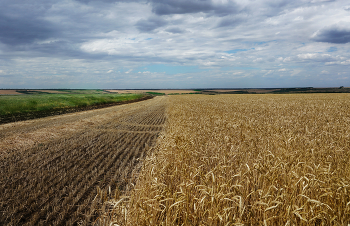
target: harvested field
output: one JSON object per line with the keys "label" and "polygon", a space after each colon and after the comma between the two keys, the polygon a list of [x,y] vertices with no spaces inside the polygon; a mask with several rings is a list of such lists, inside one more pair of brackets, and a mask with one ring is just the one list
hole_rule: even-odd
{"label": "harvested field", "polygon": [[170,96],[167,111],[167,125],[156,149],[150,157],[146,159],[135,188],[128,202],[123,203],[124,207],[119,207],[120,203],[115,205],[114,212],[110,211],[106,218],[111,217],[120,225],[297,225],[350,225],[350,94],[343,94],[243,95],[236,94],[211,96],[193,95]]}
{"label": "harvested field", "polygon": [[242,92],[257,94],[260,94],[271,93],[275,91],[279,91],[281,89],[213,89],[211,90],[203,90],[203,92],[207,92],[224,93]]}
{"label": "harvested field", "polygon": [[0,95],[19,95],[22,93],[19,93],[15,90],[0,90]]}
{"label": "harvested field", "polygon": [[124,93],[139,93],[154,92],[168,94],[176,93],[181,94],[191,93],[195,93],[197,91],[191,90],[169,90],[165,89],[167,90],[107,90],[105,91],[111,92],[115,92],[123,94]]}
{"label": "harvested field", "polygon": [[137,173],[138,166],[154,143],[165,122],[166,97],[157,97],[141,102],[95,110],[15,123],[11,123],[0,126],[0,172],[0,219],[1,225],[82,225],[89,224],[95,220],[98,214],[100,197],[96,199],[97,189],[110,191],[108,195],[118,196],[127,189],[133,174]]}

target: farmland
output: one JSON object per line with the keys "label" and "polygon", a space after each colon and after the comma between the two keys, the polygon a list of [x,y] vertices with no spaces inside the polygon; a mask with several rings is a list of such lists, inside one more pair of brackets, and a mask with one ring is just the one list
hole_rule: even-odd
{"label": "farmland", "polygon": [[64,95],[56,94],[52,94],[48,95],[33,95],[11,96],[0,96],[0,115],[14,114],[18,113],[31,112],[46,111],[54,109],[80,107],[92,105],[110,103],[140,98],[143,96],[140,94],[126,94],[122,95],[104,94],[97,94],[93,95],[79,94]]}
{"label": "farmland", "polygon": [[119,225],[321,225],[349,225],[350,219],[350,95],[345,93],[331,94],[242,94],[157,96],[151,100],[89,111],[0,125],[0,193],[0,222],[6,225],[109,225],[113,222]]}
{"label": "farmland", "polygon": [[72,94],[59,94],[55,93],[49,94],[43,91],[30,90],[32,91],[20,91],[26,94],[24,95],[0,96],[0,124],[6,122],[23,120],[64,113],[103,107],[107,105],[109,106],[115,104],[128,102],[146,98],[146,96],[142,94],[111,94],[89,91],[76,91]]}
{"label": "farmland", "polygon": [[134,190],[130,194],[128,201],[114,200],[114,211],[107,211],[103,220],[107,221],[112,219],[120,225],[348,225],[350,221],[350,94],[312,94],[265,95],[222,95],[210,96],[198,95],[170,96],[167,111],[167,124],[155,150],[145,161]]}
{"label": "farmland", "polygon": [[112,93],[128,94],[126,93],[149,93],[151,92],[167,94],[182,94],[195,93],[199,93],[193,90],[186,90],[172,89],[168,89],[162,90],[156,89],[154,90],[105,90]]}
{"label": "farmland", "polygon": [[138,173],[138,166],[154,143],[165,122],[165,115],[166,97],[157,97],[153,99],[136,103],[46,118],[0,125],[0,219],[1,225],[71,225],[90,224],[95,221],[98,215],[101,198],[96,196],[97,191],[110,191],[105,195],[117,197],[128,189],[133,174]]}

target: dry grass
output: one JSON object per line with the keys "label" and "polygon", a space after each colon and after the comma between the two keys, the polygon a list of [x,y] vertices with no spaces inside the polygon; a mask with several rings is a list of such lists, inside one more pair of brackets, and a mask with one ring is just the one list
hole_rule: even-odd
{"label": "dry grass", "polygon": [[115,223],[131,225],[349,225],[350,219],[350,94],[300,94],[298,95],[263,95],[171,96],[169,102],[167,128],[152,156],[146,161],[135,188],[130,197],[130,201],[126,203],[115,203]]}

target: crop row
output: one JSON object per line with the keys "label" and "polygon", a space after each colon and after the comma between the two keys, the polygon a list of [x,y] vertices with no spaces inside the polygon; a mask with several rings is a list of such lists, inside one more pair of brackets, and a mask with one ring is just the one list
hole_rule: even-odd
{"label": "crop row", "polygon": [[[97,206],[92,203],[96,195],[96,188],[107,189],[114,191],[124,190],[128,184],[128,180],[140,158],[144,157],[147,151],[147,147],[152,145],[162,127],[158,122],[164,122],[164,107],[161,103],[144,109],[148,114],[138,112],[121,118],[114,118],[104,124],[93,127],[87,131],[80,132],[69,138],[59,139],[49,143],[41,144],[20,153],[13,154],[0,162],[0,191],[1,195],[0,200],[0,221],[7,225],[68,225],[87,224],[97,218]],[[123,121],[131,121],[135,126],[118,129]],[[134,118],[150,123],[144,125],[138,124],[129,118]],[[142,117],[151,117],[150,121]],[[103,129],[113,127],[113,130]],[[156,127],[151,123],[157,123]]]}

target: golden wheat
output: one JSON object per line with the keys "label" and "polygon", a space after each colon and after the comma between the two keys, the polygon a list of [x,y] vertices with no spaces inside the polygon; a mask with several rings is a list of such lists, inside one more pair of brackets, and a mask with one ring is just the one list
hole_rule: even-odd
{"label": "golden wheat", "polygon": [[298,94],[296,95],[223,95],[211,96],[197,95],[175,96],[169,97],[169,105],[167,111],[168,120],[165,133],[159,139],[158,145],[146,162],[128,202],[121,200],[117,205],[115,201],[114,210],[109,216],[114,215],[114,223],[128,225],[348,225],[350,221],[350,94]]}

